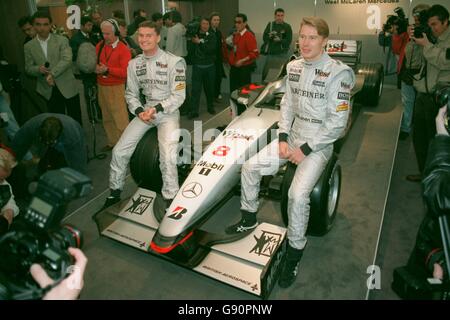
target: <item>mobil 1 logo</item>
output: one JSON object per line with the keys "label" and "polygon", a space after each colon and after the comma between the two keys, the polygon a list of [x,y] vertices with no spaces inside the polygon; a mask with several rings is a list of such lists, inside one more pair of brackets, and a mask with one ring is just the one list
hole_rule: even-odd
{"label": "mobil 1 logo", "polygon": [[200,175],[208,176],[213,170],[220,171],[224,168],[224,165],[215,163],[215,162],[200,161],[197,165],[198,167],[202,167],[201,168],[199,172]]}

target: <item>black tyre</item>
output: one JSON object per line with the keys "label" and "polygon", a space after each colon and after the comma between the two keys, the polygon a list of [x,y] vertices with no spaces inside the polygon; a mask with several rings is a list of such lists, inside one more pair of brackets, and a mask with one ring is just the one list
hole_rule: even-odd
{"label": "black tyre", "polygon": [[157,128],[152,128],[146,132],[139,142],[130,160],[130,169],[132,177],[138,186],[144,188],[160,193],[162,186],[162,177],[159,165],[159,153],[157,133]]}
{"label": "black tyre", "polygon": [[366,106],[371,106],[373,107],[378,105],[382,92],[384,80],[384,76],[383,65],[379,63],[370,63],[366,64],[362,64],[358,65],[356,70],[357,74],[361,74],[364,75],[364,82],[362,90],[357,94],[356,102]]}
{"label": "black tyre", "polygon": [[[314,236],[321,236],[326,234],[332,227],[336,214],[340,194],[341,178],[341,168],[337,163],[337,155],[333,154],[322,175],[319,179],[310,195],[310,214],[307,233]],[[284,224],[288,226],[288,194],[290,186],[296,170],[296,165],[289,163],[283,179],[281,191],[281,211]]]}

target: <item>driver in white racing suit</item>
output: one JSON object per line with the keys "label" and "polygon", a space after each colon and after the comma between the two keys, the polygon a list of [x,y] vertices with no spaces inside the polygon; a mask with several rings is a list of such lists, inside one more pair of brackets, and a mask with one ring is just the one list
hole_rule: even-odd
{"label": "driver in white racing suit", "polygon": [[296,280],[297,268],[307,241],[305,234],[307,229],[310,209],[310,194],[332,155],[334,142],[345,133],[350,110],[350,92],[355,80],[354,72],[346,65],[339,61],[334,60],[324,51],[329,33],[328,25],[323,19],[316,17],[307,17],[301,23],[299,41],[302,57],[290,62],[287,66],[286,91],[281,102],[281,118],[279,122],[279,139],[275,140],[250,159],[243,165],[241,177],[241,207],[242,217],[240,221],[226,229],[227,234],[252,231],[258,225],[256,215],[259,205],[258,199],[260,184],[263,175],[273,175],[288,161],[298,165],[288,193],[288,215],[289,223],[287,233],[288,242],[287,251],[279,282],[280,287],[288,287]]}
{"label": "driver in white racing suit", "polygon": [[[120,193],[123,188],[128,164],[133,153],[139,141],[149,129],[155,126],[158,128],[158,138],[160,157],[160,167],[163,181],[162,196],[168,203],[174,198],[179,189],[176,158],[177,160],[177,146],[179,139],[179,108],[185,100],[185,76],[186,64],[184,59],[162,50],[157,46],[160,39],[159,28],[152,22],[142,22],[138,29],[138,41],[143,53],[129,62],[127,74],[127,87],[125,96],[130,112],[136,115],[127,127],[113,150],[110,172],[110,183],[111,195],[107,198],[104,208],[120,201]],[[145,97],[145,106],[140,102],[140,90]]]}

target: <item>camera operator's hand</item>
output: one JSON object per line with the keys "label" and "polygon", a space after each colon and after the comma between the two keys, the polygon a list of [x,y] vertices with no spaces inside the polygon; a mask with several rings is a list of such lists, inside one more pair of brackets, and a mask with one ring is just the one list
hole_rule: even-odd
{"label": "camera operator's hand", "polygon": [[[48,292],[43,298],[43,300],[73,300],[77,299],[84,284],[83,282],[83,278],[86,266],[88,260],[81,250],[76,248],[69,248],[68,251],[75,259],[74,271],[58,285]],[[44,269],[39,264],[33,264],[30,269],[31,274],[34,280],[39,284],[42,289],[54,283],[54,280],[50,278]]]}
{"label": "camera operator's hand", "polygon": [[415,38],[413,34],[412,38],[416,44],[420,45],[421,46],[425,46],[429,44],[431,44],[431,43],[428,38],[426,34],[424,33],[422,33],[423,37],[421,38]]}
{"label": "camera operator's hand", "polygon": [[435,122],[436,120],[436,128],[437,134],[442,135],[449,135],[449,134],[445,127],[445,123],[447,115],[447,106],[443,106],[439,111],[437,116],[436,117]]}
{"label": "camera operator's hand", "polygon": [[191,41],[196,44],[199,44],[200,42],[200,37],[199,39],[198,35],[194,35],[196,36],[192,37]]}
{"label": "camera operator's hand", "polygon": [[13,210],[11,209],[5,209],[2,213],[1,211],[0,217],[1,217],[5,218],[8,222],[9,225],[11,225],[13,220],[14,214]]}

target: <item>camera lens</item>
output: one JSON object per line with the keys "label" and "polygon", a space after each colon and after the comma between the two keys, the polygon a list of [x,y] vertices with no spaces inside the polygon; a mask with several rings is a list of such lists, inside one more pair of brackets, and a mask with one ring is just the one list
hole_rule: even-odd
{"label": "camera lens", "polygon": [[67,249],[68,247],[81,248],[83,244],[83,240],[82,235],[80,231],[74,227],[70,225],[63,225],[59,231],[57,233],[61,239],[64,244],[64,245]]}

